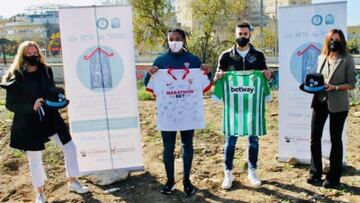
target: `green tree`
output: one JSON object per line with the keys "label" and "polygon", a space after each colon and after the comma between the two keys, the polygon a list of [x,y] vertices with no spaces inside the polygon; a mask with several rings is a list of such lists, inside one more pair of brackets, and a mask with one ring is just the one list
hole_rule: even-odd
{"label": "green tree", "polygon": [[353,39],[349,39],[347,43],[348,44],[348,48],[350,52],[350,53],[354,54],[359,53],[359,40],[356,38],[351,38]]}
{"label": "green tree", "polygon": [[16,55],[17,51],[17,49],[20,43],[22,43],[18,40],[19,41],[13,40],[12,40],[12,43],[8,44],[5,48],[6,54],[8,55],[12,55],[12,56]]}
{"label": "green tree", "polygon": [[[141,52],[146,52],[154,50],[161,50],[166,38],[166,32],[168,29],[170,21],[174,14],[172,10],[171,0],[128,0],[133,9],[134,28],[135,40],[135,45],[137,49]],[[124,0],[106,0],[101,4],[108,5],[119,5],[124,4]]]}
{"label": "green tree", "polygon": [[216,67],[217,59],[221,52],[222,51],[234,44],[234,32],[236,24],[244,19],[245,19],[246,9],[248,8],[246,2],[248,1],[240,0],[190,0],[191,11],[193,19],[196,19],[195,25],[191,32],[189,40],[189,49],[197,55],[200,56],[203,61],[214,67]]}
{"label": "green tree", "polygon": [[[263,50],[266,53],[267,50],[271,50],[271,52],[275,51],[276,41],[276,34],[273,27],[269,26],[268,27],[264,27],[263,29],[264,45]],[[256,47],[260,49],[261,45],[260,29],[255,29],[252,35],[252,41],[251,41],[254,45]]]}
{"label": "green tree", "polygon": [[141,52],[152,50],[157,50],[161,49],[167,36],[166,37],[166,32],[169,26],[167,24],[173,16],[172,8],[170,0],[130,0],[130,4],[132,5],[134,12],[134,25],[135,41],[137,45],[138,50]]}
{"label": "green tree", "polygon": [[50,38],[47,49],[49,50],[49,52],[53,55],[59,54],[61,50],[61,44],[60,33],[58,32],[54,33],[50,36]]}

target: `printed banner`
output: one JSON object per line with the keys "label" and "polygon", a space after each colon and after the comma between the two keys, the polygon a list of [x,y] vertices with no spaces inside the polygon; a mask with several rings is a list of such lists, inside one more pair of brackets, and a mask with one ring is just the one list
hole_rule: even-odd
{"label": "printed banner", "polygon": [[68,110],[70,129],[77,148],[79,166],[82,173],[93,171],[116,169],[143,170],[137,94],[135,69],[132,15],[131,7],[126,6],[118,7],[94,7],[61,8],[59,12],[65,83],[67,96],[70,101]]}
{"label": "printed banner", "polygon": [[[320,54],[323,42],[329,30],[334,28],[341,29],[346,36],[347,25],[346,20],[346,2],[338,2],[334,3],[325,3],[300,6],[279,7],[279,79],[279,161],[285,161],[292,157],[296,158],[302,163],[310,163],[310,147],[311,105],[312,95],[303,92],[299,89],[299,85],[304,81],[306,74],[317,71],[317,59]],[[331,145],[329,137],[329,129],[327,120],[324,130],[322,142],[323,142],[322,150],[325,157],[329,156],[330,149]],[[345,126],[343,135],[344,151],[344,160],[345,162],[346,141]]]}

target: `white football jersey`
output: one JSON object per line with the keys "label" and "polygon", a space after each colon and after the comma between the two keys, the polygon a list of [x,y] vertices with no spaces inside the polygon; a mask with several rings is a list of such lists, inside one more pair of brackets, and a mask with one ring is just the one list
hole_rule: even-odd
{"label": "white football jersey", "polygon": [[164,69],[156,72],[151,78],[147,86],[147,90],[151,92],[156,96],[157,108],[157,129],[163,131],[179,131],[197,129],[205,128],[205,123],[203,101],[203,93],[209,90],[211,86],[211,83],[207,75],[199,69]]}

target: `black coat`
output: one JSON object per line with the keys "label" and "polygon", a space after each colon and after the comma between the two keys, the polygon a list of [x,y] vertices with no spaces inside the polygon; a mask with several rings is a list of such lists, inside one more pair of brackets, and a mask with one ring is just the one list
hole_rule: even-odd
{"label": "black coat", "polygon": [[5,87],[6,91],[6,108],[15,113],[14,114],[11,132],[10,145],[11,147],[22,150],[28,150],[37,151],[45,149],[44,144],[49,141],[49,137],[57,132],[63,145],[71,140],[70,134],[62,118],[57,110],[44,108],[45,116],[40,122],[38,112],[33,110],[33,106],[36,100],[41,97],[45,97],[47,90],[55,85],[51,68],[44,65],[40,65],[37,71],[30,73],[26,72],[22,73],[16,72],[13,80],[8,82]]}
{"label": "black coat", "polygon": [[252,70],[264,70],[268,69],[266,65],[266,61],[263,53],[257,50],[256,50],[254,46],[250,44],[250,49],[248,53],[245,57],[245,60],[236,50],[236,45],[231,48],[221,53],[220,57],[219,57],[217,70],[228,71]]}

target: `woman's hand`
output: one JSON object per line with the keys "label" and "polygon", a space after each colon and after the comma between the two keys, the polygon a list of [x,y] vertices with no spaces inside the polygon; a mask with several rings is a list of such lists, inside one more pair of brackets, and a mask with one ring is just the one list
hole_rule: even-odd
{"label": "woman's hand", "polygon": [[337,86],[329,84],[326,84],[326,88],[325,91],[332,91],[337,90]]}
{"label": "woman's hand", "polygon": [[44,101],[43,98],[38,98],[35,102],[33,106],[33,110],[36,111],[41,107],[42,107]]}
{"label": "woman's hand", "polygon": [[151,67],[148,71],[150,75],[153,75],[154,74],[159,70],[157,66],[152,66],[154,67]]}

